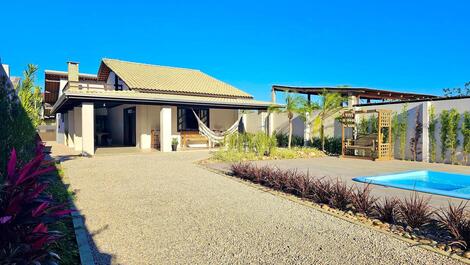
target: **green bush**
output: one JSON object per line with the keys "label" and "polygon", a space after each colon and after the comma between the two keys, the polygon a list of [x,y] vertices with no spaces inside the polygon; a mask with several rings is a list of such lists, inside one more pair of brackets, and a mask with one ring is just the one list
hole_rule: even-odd
{"label": "green bush", "polygon": [[11,150],[14,148],[17,153],[20,162],[29,161],[34,155],[34,151],[36,136],[36,131],[28,115],[23,108],[6,77],[0,77],[0,176],[5,175],[6,163]]}
{"label": "green bush", "polygon": [[[337,155],[341,154],[342,147],[341,144],[341,138],[329,137],[325,137],[325,152],[331,155]],[[318,137],[313,137],[310,143],[311,146],[316,148],[321,149],[321,139]]]}
{"label": "green bush", "polygon": [[276,137],[272,136],[269,136],[262,132],[259,132],[255,134],[249,133],[235,133],[227,136],[224,143],[227,151],[247,152],[251,152],[255,153],[260,156],[268,155],[275,149],[277,144]]}
{"label": "green bush", "polygon": [[[277,146],[280,147],[287,147],[288,145],[288,135],[285,133],[280,132],[276,133],[275,131],[275,137],[277,141]],[[304,141],[303,137],[294,135],[292,137],[292,141],[291,145],[294,146],[302,146],[304,145]]]}

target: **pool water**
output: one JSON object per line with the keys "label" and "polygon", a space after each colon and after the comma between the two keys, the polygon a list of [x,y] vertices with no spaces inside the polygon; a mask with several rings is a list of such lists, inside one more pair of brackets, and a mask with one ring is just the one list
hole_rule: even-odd
{"label": "pool water", "polygon": [[457,174],[451,173],[432,171],[426,171],[415,171],[398,173],[386,175],[362,177],[354,178],[355,181],[380,185],[399,188],[447,196],[465,199],[470,199],[470,175]]}

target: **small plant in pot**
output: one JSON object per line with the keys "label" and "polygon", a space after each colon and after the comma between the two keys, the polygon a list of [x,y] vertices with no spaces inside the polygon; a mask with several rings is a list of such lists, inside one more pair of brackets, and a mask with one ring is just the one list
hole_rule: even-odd
{"label": "small plant in pot", "polygon": [[178,138],[172,138],[172,144],[171,142],[172,150],[173,151],[177,151],[177,147],[179,142],[178,143]]}

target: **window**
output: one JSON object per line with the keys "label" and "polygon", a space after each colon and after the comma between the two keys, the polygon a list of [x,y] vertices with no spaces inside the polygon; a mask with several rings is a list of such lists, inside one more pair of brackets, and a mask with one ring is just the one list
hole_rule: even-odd
{"label": "window", "polygon": [[121,91],[123,90],[123,86],[124,85],[120,84],[119,83],[120,78],[115,74],[114,75],[114,87],[116,91]]}
{"label": "window", "polygon": [[209,109],[194,108],[190,108],[178,107],[177,112],[177,130],[180,131],[197,131],[198,129],[198,123],[196,118],[192,110],[194,109],[194,111],[203,122],[209,127]]}

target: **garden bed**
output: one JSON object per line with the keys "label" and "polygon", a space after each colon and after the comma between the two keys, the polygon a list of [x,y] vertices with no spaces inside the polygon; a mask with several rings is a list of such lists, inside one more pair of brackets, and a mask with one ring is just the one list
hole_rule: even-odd
{"label": "garden bed", "polygon": [[369,185],[361,188],[355,186],[351,187],[340,181],[332,181],[328,179],[316,178],[294,170],[283,170],[267,166],[258,167],[250,163],[238,163],[231,166],[232,175],[251,182],[256,183],[277,191],[294,195],[305,201],[312,202],[323,210],[363,224],[368,225],[380,230],[400,237],[406,241],[414,242],[418,245],[422,245],[439,253],[459,257],[457,258],[469,264],[470,253],[467,249],[470,239],[470,217],[465,205],[461,204],[457,206],[451,205],[446,209],[434,210],[428,203],[428,199],[420,196],[416,193],[410,197],[403,200],[391,198],[380,200],[371,195]]}
{"label": "garden bed", "polygon": [[323,152],[315,148],[305,147],[294,147],[290,149],[286,148],[277,148],[268,155],[260,155],[255,152],[246,152],[234,150],[219,150],[213,153],[213,155],[209,160],[216,162],[236,162],[243,161],[266,160],[289,159],[312,158],[324,157],[325,155]]}

